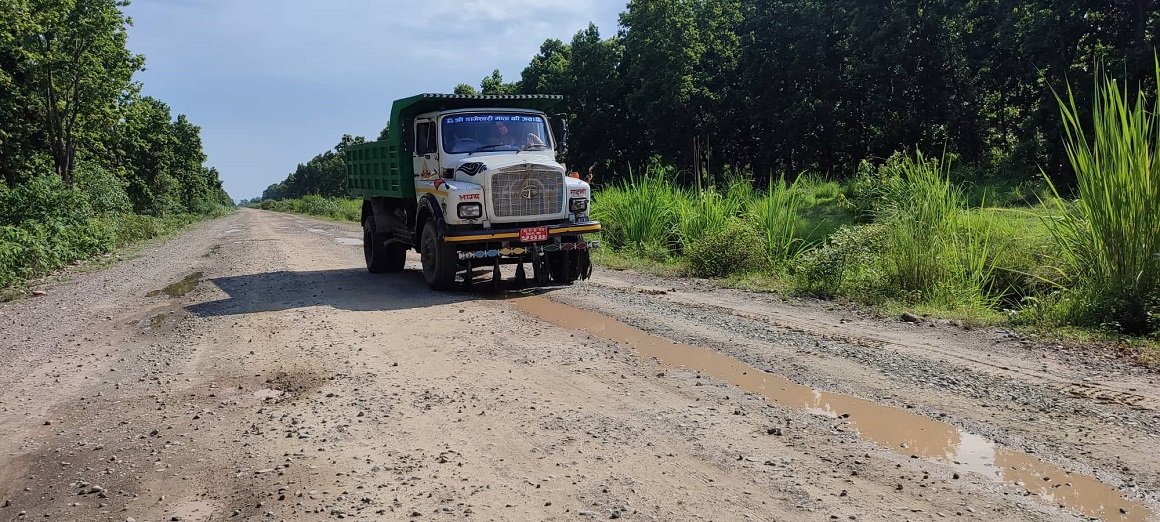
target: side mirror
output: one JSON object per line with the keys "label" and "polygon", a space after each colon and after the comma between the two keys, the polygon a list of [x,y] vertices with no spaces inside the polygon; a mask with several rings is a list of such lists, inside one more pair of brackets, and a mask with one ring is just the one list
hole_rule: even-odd
{"label": "side mirror", "polygon": [[401,132],[402,146],[404,151],[409,153],[414,151],[414,131],[413,133],[414,120],[404,120],[401,125]]}
{"label": "side mirror", "polygon": [[567,135],[568,131],[567,126],[567,115],[558,115],[551,120],[553,134],[556,140],[555,144],[555,150],[561,155],[567,154]]}

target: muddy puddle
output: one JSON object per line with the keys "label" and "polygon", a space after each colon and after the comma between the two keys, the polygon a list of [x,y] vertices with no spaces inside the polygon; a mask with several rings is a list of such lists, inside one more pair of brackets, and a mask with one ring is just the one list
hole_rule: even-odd
{"label": "muddy puddle", "polygon": [[1063,506],[1070,510],[1106,520],[1143,521],[1154,515],[1145,504],[1123,498],[1117,490],[1092,477],[1067,471],[1027,454],[999,447],[990,440],[936,420],[853,396],[819,391],[766,372],[710,349],[680,344],[645,332],[598,313],[571,307],[543,297],[525,297],[510,302],[521,311],[561,327],[588,332],[602,338],[633,347],[641,356],[659,359],[662,364],[694,371],[735,385],[780,406],[798,409],[844,421],[863,438],[908,457],[915,456],[941,462],[959,471],[976,473],[997,481],[1021,487],[1047,504]]}
{"label": "muddy puddle", "polygon": [[167,286],[164,289],[151,291],[146,294],[147,297],[154,297],[164,294],[172,298],[181,297],[192,291],[199,283],[204,274],[201,272],[196,272],[187,276],[183,279]]}

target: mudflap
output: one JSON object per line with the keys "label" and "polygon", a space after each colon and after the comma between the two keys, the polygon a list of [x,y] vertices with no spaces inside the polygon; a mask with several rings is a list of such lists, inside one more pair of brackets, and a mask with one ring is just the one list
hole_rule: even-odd
{"label": "mudflap", "polygon": [[593,272],[593,267],[590,256],[590,251],[586,249],[578,251],[578,256],[577,265],[578,275],[580,280],[588,280],[591,276]]}

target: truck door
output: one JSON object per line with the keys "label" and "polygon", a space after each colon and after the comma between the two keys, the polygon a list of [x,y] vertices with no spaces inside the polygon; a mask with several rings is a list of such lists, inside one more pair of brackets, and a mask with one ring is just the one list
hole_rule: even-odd
{"label": "truck door", "polygon": [[440,177],[439,147],[437,137],[437,126],[434,119],[415,119],[415,130],[414,135],[415,143],[413,148],[414,152],[413,166],[415,175],[422,180],[434,179]]}

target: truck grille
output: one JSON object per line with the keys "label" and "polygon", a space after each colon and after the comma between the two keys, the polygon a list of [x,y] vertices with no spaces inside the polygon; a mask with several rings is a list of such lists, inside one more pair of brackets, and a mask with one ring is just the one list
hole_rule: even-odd
{"label": "truck grille", "polygon": [[495,217],[502,218],[546,215],[561,213],[563,202],[564,179],[561,172],[547,167],[533,166],[516,166],[505,168],[491,177],[492,204]]}

